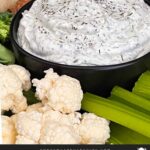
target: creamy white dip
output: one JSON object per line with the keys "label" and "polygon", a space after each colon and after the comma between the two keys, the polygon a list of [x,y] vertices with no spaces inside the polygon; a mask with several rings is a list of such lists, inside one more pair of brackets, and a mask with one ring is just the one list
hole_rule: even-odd
{"label": "creamy white dip", "polygon": [[36,0],[32,6],[29,11],[25,11],[23,14],[23,18],[21,19],[18,31],[18,39],[19,43],[25,50],[34,55],[41,58],[46,60],[63,64],[72,65],[90,66],[93,65],[104,65],[117,64],[130,61],[142,56],[149,52],[150,52],[150,7],[142,0]]}

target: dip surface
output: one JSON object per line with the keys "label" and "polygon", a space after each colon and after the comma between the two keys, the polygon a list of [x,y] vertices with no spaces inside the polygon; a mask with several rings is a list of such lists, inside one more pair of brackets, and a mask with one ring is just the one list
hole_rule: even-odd
{"label": "dip surface", "polygon": [[28,52],[36,56],[41,58],[52,62],[56,62],[62,64],[84,66],[103,65],[107,65],[118,64],[130,61],[142,56],[150,52],[150,7],[142,0],[36,0],[33,4],[29,11],[25,11],[23,14],[23,18],[21,19],[18,31],[18,41],[21,47],[25,49]]}

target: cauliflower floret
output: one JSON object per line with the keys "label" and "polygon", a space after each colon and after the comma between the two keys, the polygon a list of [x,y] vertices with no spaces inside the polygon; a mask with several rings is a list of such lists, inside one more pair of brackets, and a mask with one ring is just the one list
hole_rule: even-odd
{"label": "cauliflower floret", "polygon": [[52,111],[48,111],[43,114],[43,124],[41,132],[40,143],[41,144],[80,144],[81,139],[79,135],[79,132],[75,129],[77,129],[77,127],[80,123],[81,114],[79,113],[73,113],[68,115],[60,113],[61,112],[50,110]]}
{"label": "cauliflower floret", "polygon": [[[28,107],[26,110],[26,112],[30,112],[35,111],[39,112],[43,114],[43,120],[55,121],[56,122],[61,122],[61,124],[70,125],[76,124],[80,124],[81,114],[77,112],[72,113],[68,114],[62,114],[61,112],[52,110],[52,108],[48,105],[44,105],[41,103],[36,103],[38,104],[34,104],[29,106]],[[15,116],[14,114],[13,118]]]}
{"label": "cauliflower floret", "polygon": [[63,113],[71,113],[75,111],[80,110],[81,106],[81,101],[83,97],[83,92],[80,85],[79,81],[71,77],[65,75],[59,76],[55,73],[54,73],[52,69],[47,70],[49,71],[44,71],[47,73],[45,77],[44,78],[40,80],[34,79],[32,81],[34,86],[36,86],[36,95],[44,104],[46,103],[52,107],[55,110],[59,111]]}
{"label": "cauliflower floret", "polygon": [[44,102],[45,101],[47,101],[48,92],[53,86],[53,84],[59,76],[58,74],[53,72],[53,69],[50,69],[43,72],[47,73],[46,74],[44,78],[40,80],[36,79],[33,79],[32,82],[34,87],[35,85],[36,89],[36,97],[37,97]]}
{"label": "cauliflower floret", "polygon": [[105,119],[97,116],[91,113],[84,113],[82,117],[83,117],[81,121],[81,124],[79,126],[79,133],[82,138],[82,143],[85,144],[105,144],[105,143],[110,136],[110,134],[109,121],[108,121]]}
{"label": "cauliflower floret", "polygon": [[60,124],[57,122],[50,122],[52,123],[47,122],[47,123],[45,122],[44,126],[41,131],[40,144],[79,144],[80,142],[80,136],[75,132],[74,128],[71,128],[71,126],[64,125]]}
{"label": "cauliflower floret", "polygon": [[23,95],[22,82],[16,74],[11,69],[4,65],[0,65],[0,95],[1,105],[2,111],[6,110],[7,112],[9,109],[11,110],[15,113],[17,113],[26,109],[27,107],[27,101],[25,97]]}
{"label": "cauliflower floret", "polygon": [[44,106],[38,109],[39,112],[44,113],[48,111],[51,111],[52,109],[49,105],[45,104]]}
{"label": "cauliflower floret", "polygon": [[[51,110],[44,111],[42,112],[41,110],[42,106],[39,110],[40,103],[37,105],[30,107],[34,109],[30,109],[25,112],[21,112],[12,116],[12,120],[14,121],[18,136],[17,137],[16,144],[32,144],[39,143],[39,140],[41,144],[79,144],[81,140],[80,136],[78,131],[76,131],[77,127],[80,123],[80,120],[81,116],[79,113],[75,113],[67,115],[66,114],[62,114],[59,112]],[[39,106],[37,110],[34,110],[35,106]]]}
{"label": "cauliflower floret", "polygon": [[48,111],[43,114],[43,122],[47,121],[52,122],[57,122],[61,124],[70,126],[75,127],[80,124],[80,122],[81,114],[76,112],[69,114],[68,115],[60,113],[59,111],[55,111],[51,110],[52,111]]}
{"label": "cauliflower floret", "polygon": [[31,88],[30,75],[29,71],[24,68],[24,67],[17,65],[9,65],[8,68],[12,69],[15,74],[16,72],[16,74],[22,82],[23,90],[27,91]]}
{"label": "cauliflower floret", "polygon": [[50,91],[49,89],[48,98],[48,103],[54,110],[61,111],[63,113],[69,113],[80,110],[81,108],[81,101],[83,97],[83,93],[81,89],[81,87],[79,81],[75,79],[65,75],[63,75],[58,78],[54,84],[53,88]]}
{"label": "cauliflower floret", "polygon": [[39,108],[40,110],[43,106],[43,104],[41,103],[35,103],[37,104],[33,104],[27,107],[26,111],[29,112],[35,111],[39,111]]}
{"label": "cauliflower floret", "polygon": [[16,131],[15,126],[12,120],[10,120],[12,119],[6,116],[2,116],[2,140],[3,144],[15,144],[16,138]]}
{"label": "cauliflower floret", "polygon": [[16,128],[17,115],[16,113],[15,115],[13,115],[10,117],[13,122]]}
{"label": "cauliflower floret", "polygon": [[33,111],[37,111],[41,113],[48,112],[46,111],[51,111],[52,109],[50,106],[45,104],[44,106],[42,103],[37,103],[29,106],[28,107],[26,111],[29,112]]}
{"label": "cauliflower floret", "polygon": [[31,111],[33,112],[22,112],[16,115],[16,127],[18,135],[23,136],[28,139],[30,139],[34,141],[35,143],[38,142],[38,141],[40,137],[40,133],[42,125],[42,114],[36,111]]}
{"label": "cauliflower floret", "polygon": [[16,141],[15,145],[16,144],[39,144],[34,141],[23,136],[17,136]]}

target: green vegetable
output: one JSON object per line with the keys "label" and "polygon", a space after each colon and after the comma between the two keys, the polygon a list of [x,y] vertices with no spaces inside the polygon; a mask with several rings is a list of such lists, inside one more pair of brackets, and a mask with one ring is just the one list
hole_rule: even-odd
{"label": "green vegetable", "polygon": [[13,52],[8,49],[1,44],[0,45],[0,63],[5,64],[11,64],[15,63],[15,58]]}
{"label": "green vegetable", "polygon": [[0,20],[2,20],[6,25],[10,25],[11,23],[11,19],[12,21],[13,14],[9,12],[2,12],[4,13],[0,13]]}
{"label": "green vegetable", "polygon": [[99,116],[103,117],[107,119],[122,125],[135,131],[141,134],[150,138],[150,119],[149,115],[127,106],[121,103],[114,101],[109,100],[89,93],[86,93],[84,96],[82,103],[82,109],[86,111],[94,113]]}
{"label": "green vegetable", "polygon": [[150,100],[150,71],[146,71],[148,72],[143,73],[135,84],[134,88],[133,88],[132,92],[138,95]]}
{"label": "green vegetable", "polygon": [[34,104],[39,102],[39,100],[37,100],[36,96],[35,98],[35,93],[31,90],[27,91],[24,91],[24,95],[27,99],[27,102],[29,105]]}
{"label": "green vegetable", "polygon": [[149,113],[150,115],[150,101],[135,94],[124,89],[120,87],[116,86],[117,87],[114,87],[111,93],[111,97],[115,97],[111,99],[114,101],[118,101],[122,103],[135,108],[136,109],[138,109],[145,112],[145,113]]}
{"label": "green vegetable", "polygon": [[9,39],[9,34],[11,21],[13,16],[11,13],[7,12],[3,13],[0,13],[0,42],[4,43],[5,42]]}
{"label": "green vegetable", "polygon": [[150,138],[147,137],[137,133],[137,132],[134,131],[118,124],[113,122],[111,122],[110,127],[111,132],[110,135],[111,135],[109,140],[108,141],[109,144],[149,144],[150,142]]}

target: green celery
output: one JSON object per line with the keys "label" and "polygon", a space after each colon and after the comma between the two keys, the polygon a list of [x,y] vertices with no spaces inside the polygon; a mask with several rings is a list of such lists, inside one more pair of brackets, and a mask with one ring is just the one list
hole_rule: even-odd
{"label": "green celery", "polygon": [[149,115],[143,113],[139,111],[125,105],[121,103],[112,101],[89,93],[85,93],[87,94],[84,94],[84,97],[82,101],[82,109],[89,112],[94,113],[99,116],[103,117],[107,119],[115,122],[131,129],[145,136],[150,137],[150,119]]}
{"label": "green celery", "polygon": [[132,108],[130,109],[135,109],[143,113],[150,115],[150,112],[146,110],[141,107],[138,106],[131,103],[129,103],[125,101],[123,100],[125,99],[122,99],[116,96],[112,95],[108,98],[108,99],[115,102],[115,101],[123,104],[123,105],[127,105],[125,106]]}
{"label": "green celery", "polygon": [[122,99],[114,95],[110,95],[112,96],[108,97],[109,100],[117,101],[118,102],[122,101]]}
{"label": "green celery", "polygon": [[[121,103],[119,100],[122,98],[118,98],[117,96],[117,100],[113,100],[116,99],[116,97],[114,96],[111,97],[111,99],[106,99],[99,96],[88,93],[85,94],[88,94],[88,98],[89,98],[92,99],[93,102],[98,103],[100,102],[98,98],[102,99],[100,100],[105,100],[106,103],[106,101],[114,104],[120,106],[120,109],[122,106],[127,114],[130,109],[130,112],[134,112],[134,113],[138,114],[137,117],[145,116],[145,119],[146,117],[149,121],[150,120],[149,113],[148,115],[146,110],[146,113],[140,110],[136,109],[135,108],[137,107],[132,107],[128,105],[124,104],[126,103]],[[93,95],[95,98],[93,99]],[[97,96],[97,100],[96,98]],[[90,99],[86,99],[88,100]]]}
{"label": "green celery", "polygon": [[150,100],[150,71],[146,71],[148,72],[145,72],[140,76],[138,80],[135,84],[134,88],[133,88],[132,92],[138,95]]}
{"label": "green celery", "polygon": [[132,92],[135,94],[147,99],[150,101],[150,87],[147,87],[143,85],[137,85],[133,90]]}
{"label": "green celery", "polygon": [[145,72],[139,77],[139,81],[140,80],[146,77],[149,78],[150,78],[150,70],[149,70]]}
{"label": "green celery", "polygon": [[118,97],[118,99],[113,98],[115,99],[112,100],[117,101],[118,101],[127,105],[132,106],[130,107],[135,107],[136,109],[140,109],[140,108],[147,111],[143,111],[145,112],[148,111],[146,112],[150,114],[150,101],[133,93],[126,90],[120,87],[116,86],[115,86],[112,91],[111,93],[111,97],[112,96]]}
{"label": "green celery", "polygon": [[143,73],[141,76],[140,76],[138,80],[135,84],[135,86],[138,85],[138,86],[143,85],[147,87],[150,87],[150,75],[149,77],[148,72]]}
{"label": "green celery", "polygon": [[110,135],[111,135],[109,140],[108,141],[109,144],[150,144],[150,138],[149,138],[138,133],[132,130],[118,124],[113,122],[111,122],[110,127],[111,132]]}

